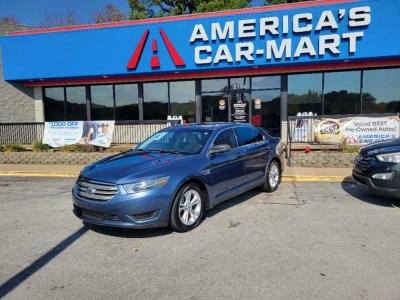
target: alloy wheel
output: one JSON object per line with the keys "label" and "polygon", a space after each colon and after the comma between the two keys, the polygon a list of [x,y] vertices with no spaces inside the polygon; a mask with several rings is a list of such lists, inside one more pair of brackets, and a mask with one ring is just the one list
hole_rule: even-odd
{"label": "alloy wheel", "polygon": [[193,225],[198,219],[200,215],[201,211],[202,200],[200,194],[195,189],[190,189],[185,192],[182,196],[179,203],[179,217],[182,223],[187,226]]}

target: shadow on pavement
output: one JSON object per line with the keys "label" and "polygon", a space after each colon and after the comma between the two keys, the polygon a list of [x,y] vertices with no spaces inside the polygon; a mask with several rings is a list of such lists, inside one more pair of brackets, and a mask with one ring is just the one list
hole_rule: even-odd
{"label": "shadow on pavement", "polygon": [[396,199],[373,194],[363,187],[358,185],[357,183],[353,181],[351,177],[346,177],[341,184],[343,190],[353,197],[367,203],[380,206],[389,207],[400,207],[400,199]]}
{"label": "shadow on pavement", "polygon": [[42,268],[48,263],[62,252],[83,235],[87,232],[88,228],[82,227],[69,236],[32,263],[27,267],[0,285],[0,298],[3,298],[5,296],[18,286],[24,281]]}
{"label": "shadow on pavement", "polygon": [[85,227],[97,233],[112,236],[128,238],[147,238],[167,235],[173,232],[171,229],[167,228],[145,229],[129,229],[109,227],[99,226],[87,223],[84,223]]}
{"label": "shadow on pavement", "polygon": [[250,199],[256,196],[262,192],[257,189],[257,188],[251,190],[233,198],[228,200],[221,203],[209,210],[205,213],[206,217],[211,217],[225,210],[237,205]]}

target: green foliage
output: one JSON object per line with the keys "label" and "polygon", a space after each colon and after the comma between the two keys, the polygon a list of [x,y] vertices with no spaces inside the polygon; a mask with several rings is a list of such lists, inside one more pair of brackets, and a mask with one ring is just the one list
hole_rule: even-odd
{"label": "green foliage", "polygon": [[96,148],[94,146],[90,145],[67,145],[62,147],[61,147],[58,149],[62,152],[76,152],[85,153],[92,152],[96,152]]}
{"label": "green foliage", "polygon": [[294,3],[298,2],[313,1],[311,0],[265,0],[265,5],[274,5],[281,4]]}
{"label": "green foliage", "polygon": [[349,153],[358,153],[360,149],[363,146],[357,145],[349,145],[344,142],[341,144],[340,144],[339,148],[342,152]]}
{"label": "green foliage", "polygon": [[212,0],[208,1],[202,0],[185,0],[187,1],[179,0],[128,0],[130,8],[130,20],[174,15],[178,15],[225,10],[230,9],[238,9],[250,6],[251,0]]}
{"label": "green foliage", "polygon": [[51,147],[49,145],[45,144],[41,141],[36,141],[38,142],[33,143],[32,147],[33,151],[38,152],[43,152],[48,151]]}
{"label": "green foliage", "polygon": [[0,151],[3,152],[22,152],[26,151],[25,147],[19,144],[5,144],[0,146]]}
{"label": "green foliage", "polygon": [[114,146],[110,148],[105,149],[104,153],[119,153],[127,151],[132,149],[132,146],[128,145],[124,145],[120,146]]}

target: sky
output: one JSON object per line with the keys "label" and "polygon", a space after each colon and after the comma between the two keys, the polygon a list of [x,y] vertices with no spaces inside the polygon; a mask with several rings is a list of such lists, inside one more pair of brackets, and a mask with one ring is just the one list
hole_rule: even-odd
{"label": "sky", "polygon": [[[37,26],[44,22],[46,15],[52,15],[54,14],[65,15],[68,10],[74,10],[80,23],[93,23],[93,15],[104,8],[106,4],[110,3],[113,4],[126,14],[129,12],[128,0],[0,0],[0,18],[6,16],[15,16],[18,22],[24,25]],[[253,0],[253,6],[259,6],[264,0]]]}
{"label": "sky", "polygon": [[7,16],[15,16],[18,22],[22,24],[34,26],[44,22],[46,15],[56,14],[65,15],[68,10],[74,10],[81,23],[93,23],[93,15],[104,8],[106,4],[110,3],[113,4],[125,13],[129,12],[128,0],[0,0],[0,17]]}

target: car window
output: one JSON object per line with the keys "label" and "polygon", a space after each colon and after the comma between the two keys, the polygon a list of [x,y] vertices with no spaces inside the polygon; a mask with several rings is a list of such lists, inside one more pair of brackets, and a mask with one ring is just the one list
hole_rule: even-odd
{"label": "car window", "polygon": [[221,145],[225,144],[231,146],[231,148],[233,148],[237,147],[237,143],[235,135],[232,129],[227,129],[229,130],[225,130],[218,135],[214,142],[214,146]]}
{"label": "car window", "polygon": [[158,132],[143,142],[136,150],[151,151],[160,151],[179,152],[183,154],[196,154],[200,152],[206,143],[208,139],[211,135],[211,131],[207,130],[199,129],[168,129]]}
{"label": "car window", "polygon": [[235,128],[239,143],[240,146],[262,141],[264,140],[264,136],[257,128],[253,127],[237,127],[239,128]]}

